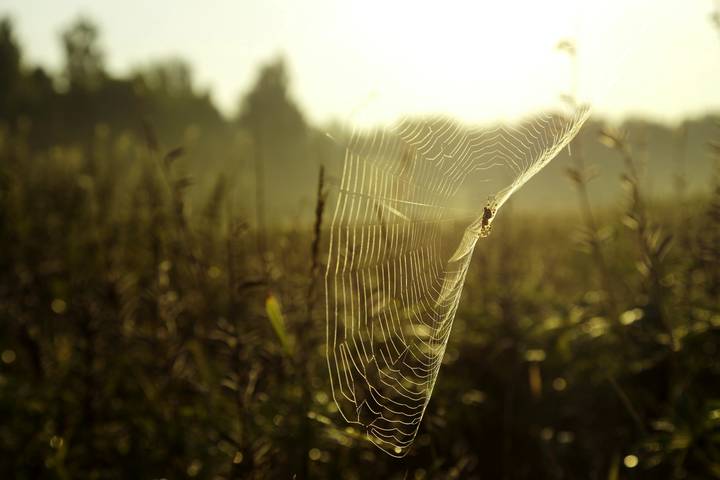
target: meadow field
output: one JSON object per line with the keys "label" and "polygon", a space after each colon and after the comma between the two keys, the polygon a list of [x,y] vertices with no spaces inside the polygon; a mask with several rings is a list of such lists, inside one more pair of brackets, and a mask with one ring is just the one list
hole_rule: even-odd
{"label": "meadow field", "polygon": [[[330,220],[337,188],[337,147],[324,143],[326,129],[308,126],[286,95],[282,61],[260,71],[257,88],[248,94],[237,119],[224,121],[203,94],[184,82],[183,66],[172,63],[127,79],[95,74],[83,56],[93,48],[78,48],[65,90],[53,87],[42,68],[21,68],[9,21],[2,24],[0,39],[3,68],[0,127],[0,478],[46,478],[361,479],[720,479],[720,124],[711,116],[701,125],[712,137],[692,143],[684,165],[705,165],[702,175],[671,166],[654,171],[652,144],[641,148],[599,119],[582,130],[582,147],[539,181],[543,191],[563,191],[562,209],[520,200],[505,207],[475,252],[436,386],[411,452],[400,460],[386,455],[341,419],[331,395],[326,355],[325,274]],[[645,177],[648,170],[671,187],[651,194]],[[291,185],[303,178],[305,203],[292,196]],[[285,221],[274,220],[289,204],[298,206]],[[605,175],[592,181],[589,166]],[[67,36],[67,46],[88,39]],[[266,161],[265,178],[256,169]],[[685,187],[693,174],[695,189]]]}
{"label": "meadow field", "polygon": [[254,233],[217,188],[195,204],[186,203],[187,180],[176,173],[173,162],[179,151],[164,152],[151,144],[96,139],[90,150],[57,147],[33,155],[21,137],[4,134],[0,154],[2,169],[0,380],[2,475],[8,478],[183,478],[364,478],[367,471],[388,478],[711,478],[720,476],[720,362],[720,191],[682,203],[647,203],[631,177],[626,179],[629,195],[614,208],[588,210],[582,215],[505,211],[476,252],[436,389],[412,452],[401,461],[386,456],[339,419],[330,395],[325,357],[324,270],[328,206],[321,204],[328,189],[322,187],[316,227],[311,223],[287,230],[271,229],[262,262]]}

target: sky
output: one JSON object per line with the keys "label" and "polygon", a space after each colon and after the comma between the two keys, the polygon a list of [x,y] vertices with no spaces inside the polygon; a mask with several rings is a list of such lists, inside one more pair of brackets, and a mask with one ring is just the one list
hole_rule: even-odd
{"label": "sky", "polygon": [[[559,96],[574,90],[578,98],[591,104],[595,112],[614,119],[645,114],[665,122],[720,109],[720,34],[709,21],[716,0],[475,0],[471,1],[339,0],[170,0],[0,0],[0,15],[11,14],[28,63],[40,63],[56,71],[62,67],[60,32],[81,14],[98,22],[109,71],[119,75],[155,60],[182,57],[193,65],[198,86],[210,90],[217,105],[230,115],[256,79],[258,66],[281,55],[288,61],[293,96],[314,123],[390,120],[405,114],[443,113],[474,123],[515,118],[559,105]],[[576,47],[575,60],[555,47],[561,39],[572,39]]]}

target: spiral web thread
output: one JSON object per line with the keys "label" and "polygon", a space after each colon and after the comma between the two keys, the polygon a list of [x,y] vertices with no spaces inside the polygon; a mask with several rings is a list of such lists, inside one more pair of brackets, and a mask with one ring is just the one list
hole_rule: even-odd
{"label": "spiral web thread", "polygon": [[[497,211],[511,195],[540,170],[571,141],[589,115],[589,107],[577,107],[570,116],[545,114],[514,128],[501,126],[491,129],[468,129],[451,120],[440,118],[418,121],[403,121],[392,128],[362,133],[354,132],[347,146],[337,201],[332,222],[326,275],[327,359],[334,400],[347,423],[360,425],[369,439],[388,454],[402,458],[410,449],[433,390],[453,323],[471,257],[478,238],[486,236]],[[496,171],[511,181],[490,195],[488,202],[466,216],[454,207],[459,190],[467,179],[484,183]]]}

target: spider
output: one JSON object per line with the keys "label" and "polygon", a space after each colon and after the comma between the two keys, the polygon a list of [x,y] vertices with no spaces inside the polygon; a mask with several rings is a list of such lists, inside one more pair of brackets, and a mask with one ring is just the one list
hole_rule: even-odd
{"label": "spider", "polygon": [[493,209],[488,206],[485,206],[484,209],[481,226],[484,230],[489,225],[489,221],[492,219],[493,215],[494,214]]}

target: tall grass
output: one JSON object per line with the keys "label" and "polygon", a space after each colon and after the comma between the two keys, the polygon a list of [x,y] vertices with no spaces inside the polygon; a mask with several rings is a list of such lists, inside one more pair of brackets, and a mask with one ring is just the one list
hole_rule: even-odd
{"label": "tall grass", "polygon": [[[99,133],[86,148],[59,148],[32,154],[21,136],[2,135],[0,143],[0,426],[0,475],[4,478],[366,478],[717,478],[720,474],[717,436],[720,431],[720,276],[720,187],[708,199],[688,200],[684,210],[648,202],[640,188],[632,154],[618,140],[603,162],[625,161],[628,196],[621,211],[593,209],[588,195],[579,198],[592,212],[593,248],[574,221],[548,213],[530,215],[507,211],[496,220],[494,231],[478,248],[436,388],[413,451],[400,462],[387,457],[364,441],[362,431],[344,427],[331,400],[324,358],[324,322],[321,282],[324,257],[326,182],[320,173],[314,221],[305,228],[268,231],[265,259],[257,253],[256,237],[229,198],[233,185],[220,177],[211,190],[187,194],[195,187],[177,165],[181,150],[165,149],[149,133],[144,141]],[[682,248],[668,240],[670,234],[687,238]]]}

